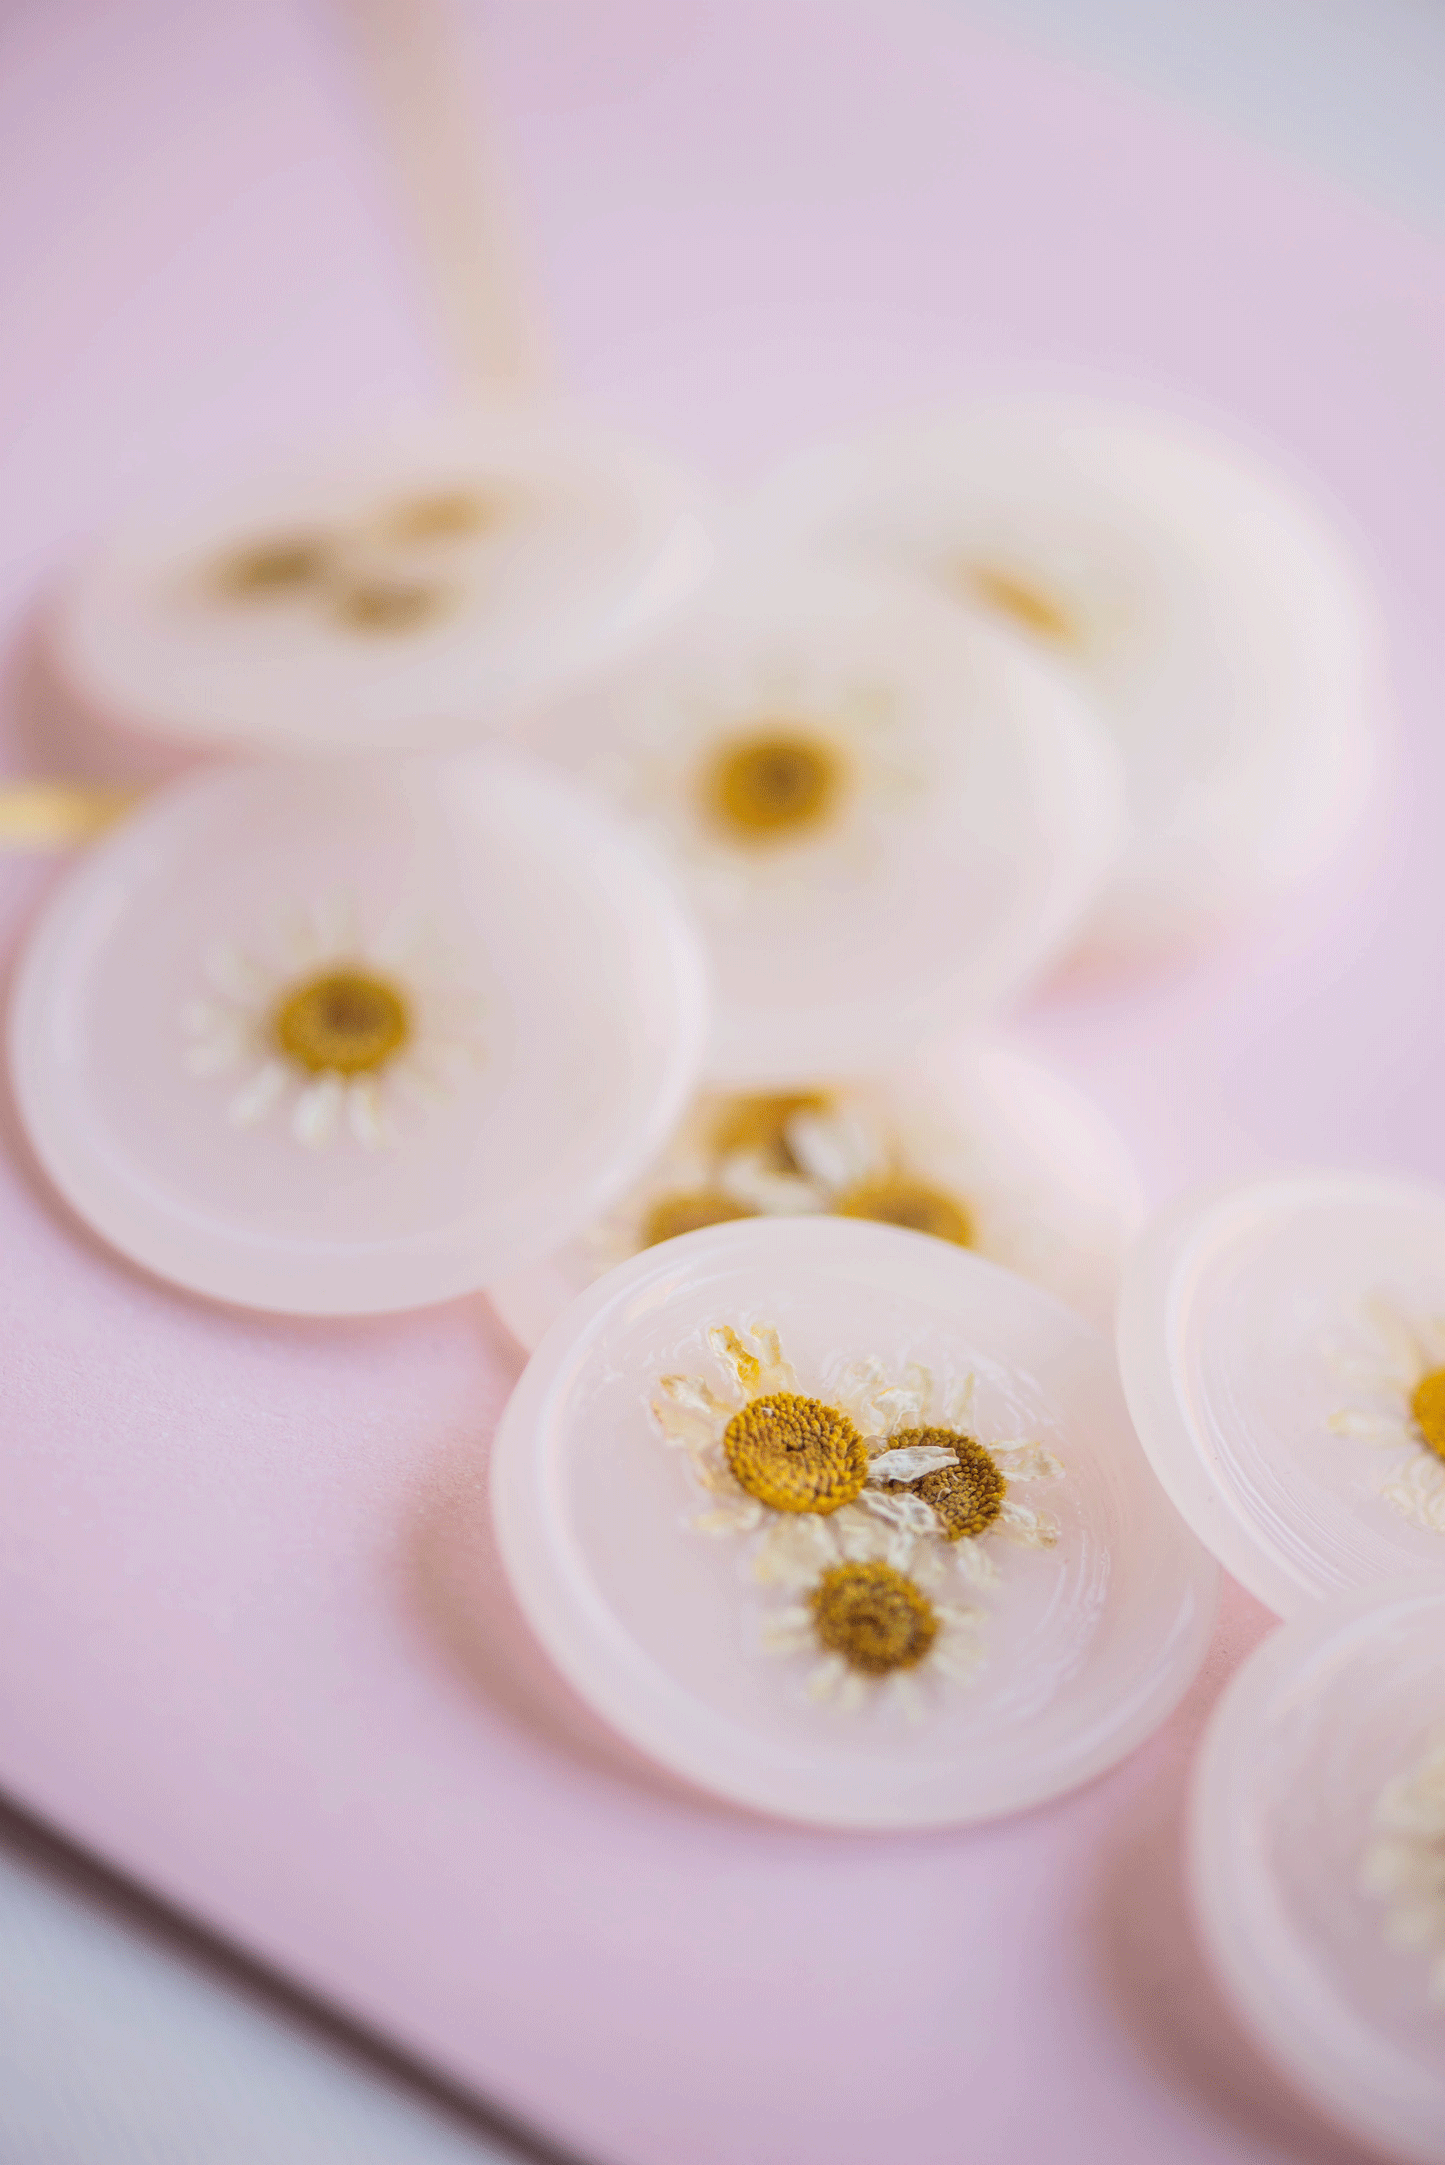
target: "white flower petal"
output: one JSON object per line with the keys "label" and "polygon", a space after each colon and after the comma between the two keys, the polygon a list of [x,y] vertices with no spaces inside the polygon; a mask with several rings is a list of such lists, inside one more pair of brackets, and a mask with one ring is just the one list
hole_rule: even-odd
{"label": "white flower petal", "polygon": [[858,1115],[800,1111],[787,1122],[785,1133],[790,1150],[808,1178],[822,1189],[837,1191],[852,1187],[884,1173],[889,1159],[877,1136]]}
{"label": "white flower petal", "polygon": [[869,1403],[875,1431],[885,1436],[902,1428],[920,1426],[927,1395],[926,1386],[915,1384],[903,1384],[875,1391]]}
{"label": "white flower petal", "polygon": [[387,1119],[379,1085],[373,1078],[352,1081],[346,1093],[346,1107],[349,1125],[353,1136],[365,1149],[383,1148],[395,1141],[394,1133]]}
{"label": "white flower petal", "polygon": [[914,1538],[926,1538],[938,1533],[937,1516],[925,1501],[909,1491],[865,1488],[849,1509],[852,1513],[865,1513],[892,1530],[905,1532]]}
{"label": "white flower petal", "polygon": [[817,1214],[826,1210],[827,1196],[811,1182],[771,1170],[757,1152],[736,1152],[721,1160],[717,1174],[718,1186],[738,1204],[764,1215],[794,1215]]}
{"label": "white flower petal", "polygon": [[276,978],[252,958],[234,946],[217,944],[208,951],[204,960],[204,970],[211,983],[228,999],[251,1009],[264,1005],[276,989]]}
{"label": "white flower petal", "polygon": [[1056,1520],[1014,1502],[1012,1498],[1006,1498],[993,1529],[1007,1538],[1024,1546],[1049,1547],[1057,1543],[1060,1530]]}
{"label": "white flower petal", "polygon": [[976,1537],[964,1537],[949,1545],[957,1574],[969,1585],[980,1588],[996,1584],[1000,1575],[997,1563],[982,1542]]}
{"label": "white flower petal", "polygon": [[189,1073],[199,1078],[205,1078],[229,1072],[254,1051],[252,1032],[237,1019],[216,1022],[206,1036],[198,1035],[185,1052],[185,1064]]}
{"label": "white flower petal", "polygon": [[812,1670],[806,1682],[807,1695],[813,1700],[821,1702],[837,1696],[849,1676],[848,1666],[841,1656],[829,1655]]}
{"label": "white flower petal", "polygon": [[[902,1670],[896,1672],[887,1680],[887,1695],[895,1710],[910,1724],[919,1724],[927,1713],[927,1700],[919,1682],[917,1670]],[[934,1655],[930,1660],[931,1667],[936,1659]]]}
{"label": "white flower petal", "polygon": [[918,1445],[883,1451],[871,1460],[868,1477],[869,1484],[904,1483],[957,1464],[956,1452],[951,1448]]}
{"label": "white flower petal", "polygon": [[767,1528],[753,1560],[753,1574],[758,1581],[799,1589],[812,1587],[824,1571],[839,1560],[841,1550],[837,1533],[828,1518],[810,1514],[778,1514]]}
{"label": "white flower petal", "polygon": [[970,1371],[949,1392],[944,1401],[942,1425],[965,1434],[971,1433],[976,1385],[975,1375]]}
{"label": "white flower petal", "polygon": [[712,1535],[733,1535],[751,1532],[760,1524],[765,1514],[761,1504],[740,1492],[690,1521],[696,1530]]}
{"label": "white flower petal", "polygon": [[766,1652],[780,1657],[814,1650],[817,1644],[812,1612],[805,1607],[795,1607],[778,1612],[764,1621],[760,1629],[761,1644]]}
{"label": "white flower petal", "polygon": [[1348,1410],[1335,1413],[1328,1418],[1327,1426],[1332,1433],[1372,1444],[1400,1447],[1415,1440],[1411,1426],[1403,1418]]}
{"label": "white flower petal", "polygon": [[345,1096],[345,1085],[340,1075],[328,1073],[320,1076],[302,1089],[293,1112],[291,1125],[294,1138],[306,1148],[322,1148],[331,1142],[337,1132]]}
{"label": "white flower petal", "polygon": [[1032,1440],[1014,1440],[988,1444],[986,1448],[998,1468],[1010,1482],[1058,1479],[1064,1477],[1065,1469],[1059,1458],[1040,1443]]}
{"label": "white flower petal", "polygon": [[265,1063],[231,1099],[228,1106],[228,1117],[235,1126],[248,1127],[260,1124],[284,1094],[290,1080],[289,1070],[280,1062],[273,1060]]}

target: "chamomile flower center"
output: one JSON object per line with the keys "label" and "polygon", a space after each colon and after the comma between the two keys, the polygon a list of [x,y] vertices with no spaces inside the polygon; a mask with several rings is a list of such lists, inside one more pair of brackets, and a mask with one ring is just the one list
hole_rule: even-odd
{"label": "chamomile flower center", "polygon": [[401,544],[460,539],[488,531],[502,516],[500,503],[480,493],[463,490],[442,490],[405,499],[390,506],[384,523],[388,538]]}
{"label": "chamomile flower center", "polygon": [[276,1045],[285,1056],[314,1075],[328,1072],[351,1076],[378,1071],[403,1047],[411,1034],[411,1021],[403,995],[383,979],[353,968],[325,972],[293,988],[281,1001],[272,1020]]}
{"label": "chamomile flower center", "polygon": [[934,1512],[948,1541],[974,1537],[986,1531],[1001,1515],[1008,1485],[989,1451],[976,1440],[954,1431],[932,1427],[900,1431],[888,1439],[892,1449],[926,1446],[953,1449],[956,1464],[923,1475],[908,1485]]}
{"label": "chamomile flower center", "polygon": [[448,588],[433,582],[397,577],[377,577],[350,581],[339,589],[332,601],[333,613],[349,628],[370,633],[393,634],[412,632],[430,622],[449,607],[454,597]]}
{"label": "chamomile flower center", "polygon": [[869,1460],[865,1441],[846,1414],[813,1398],[787,1391],[756,1397],[730,1420],[722,1438],[728,1466],[741,1488],[773,1510],[828,1514],[859,1495],[866,1484]]}
{"label": "chamomile flower center", "polygon": [[1413,1418],[1423,1440],[1433,1452],[1445,1460],[1445,1368],[1437,1368],[1426,1374],[1415,1389],[1411,1405]]}
{"label": "chamomile flower center", "polygon": [[760,1156],[771,1169],[786,1173],[800,1170],[787,1134],[790,1122],[800,1114],[819,1115],[828,1111],[828,1098],[820,1092],[748,1094],[731,1100],[719,1117],[714,1133],[714,1149],[723,1158],[742,1151]]}
{"label": "chamomile flower center", "polygon": [[216,568],[216,586],[229,599],[265,599],[282,596],[316,584],[329,569],[333,551],[331,539],[324,534],[299,532],[272,536],[238,548],[222,560]]}
{"label": "chamomile flower center", "polygon": [[734,740],[718,753],[704,779],[705,806],[715,822],[732,838],[749,844],[794,839],[825,824],[836,808],[847,781],[847,764],[838,749],[820,738],[785,724],[764,724],[755,734]]}
{"label": "chamomile flower center", "polygon": [[966,581],[987,606],[1006,616],[1033,636],[1061,645],[1072,643],[1077,639],[1076,627],[1067,612],[1046,589],[1007,569],[987,564],[967,566]]}
{"label": "chamomile flower center", "polygon": [[757,1214],[719,1189],[703,1188],[665,1195],[654,1204],[645,1218],[642,1231],[642,1247],[649,1247],[692,1231],[717,1224],[751,1217]]}
{"label": "chamomile flower center", "polygon": [[905,1176],[891,1175],[860,1183],[837,1197],[832,1206],[833,1214],[897,1225],[966,1247],[974,1245],[974,1227],[967,1210],[946,1192]]}
{"label": "chamomile flower center", "polygon": [[885,1562],[846,1562],[826,1570],[808,1599],[819,1641],[826,1650],[841,1657],[850,1667],[873,1677],[918,1665],[929,1653],[940,1629],[936,1610],[914,1581]]}

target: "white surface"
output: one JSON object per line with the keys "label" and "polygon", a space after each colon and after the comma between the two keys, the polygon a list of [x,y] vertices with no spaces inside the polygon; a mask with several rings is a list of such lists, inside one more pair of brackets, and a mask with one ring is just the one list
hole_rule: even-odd
{"label": "white surface", "polygon": [[[423,1305],[481,1287],[504,1260],[545,1254],[623,1189],[671,1130],[696,1077],[708,1020],[698,944],[669,891],[596,808],[515,752],[495,746],[451,757],[222,769],[178,784],[76,865],[33,931],[18,977],[11,1019],[12,1071],[23,1119],[42,1163],[73,1207],[114,1245],[160,1275],[220,1299],[303,1315],[373,1313]],[[381,1067],[376,1083],[392,1139],[373,1144],[344,1123],[324,1148],[300,1139],[306,1108],[340,1080],[310,1077],[274,1053],[271,1012],[288,987],[358,952],[348,943],[305,963],[296,947],[276,963],[288,917],[332,909],[362,932],[361,958],[397,922],[418,953],[440,952],[441,992],[423,996],[410,958],[381,973],[405,994],[429,1096],[420,1103]],[[243,1056],[227,1073],[191,1073],[182,1023],[201,1001],[209,1014],[234,979],[249,987],[263,958],[276,975],[247,1010]],[[288,1091],[256,1124],[237,1124],[237,1107],[268,1074]],[[447,1002],[464,1002],[471,1037],[449,1043]]]}
{"label": "white surface", "polygon": [[[491,1462],[493,1506],[504,1563],[528,1621],[572,1685],[635,1745],[702,1786],[764,1811],[832,1827],[896,1828],[968,1824],[1061,1794],[1118,1761],[1166,1718],[1197,1670],[1213,1627],[1219,1574],[1160,1493],[1132,1436],[1107,1342],[1046,1294],[958,1247],[894,1228],[833,1218],[726,1223],[649,1249],[582,1295],[545,1336],[503,1413]],[[773,1513],[755,1555],[750,1534],[707,1532],[692,1521],[726,1500],[701,1488],[648,1409],[666,1376],[700,1377],[717,1394],[729,1380],[707,1333],[774,1326],[803,1396],[852,1405],[850,1370],[876,1359],[889,1386],[913,1389],[912,1364],[929,1371],[922,1424],[950,1425],[948,1399],[973,1377],[967,1431],[985,1445],[1041,1444],[1062,1463],[1062,1477],[1018,1487],[1019,1501],[1057,1521],[1057,1546],[1021,1547],[993,1529],[978,1542],[924,1538],[918,1560],[941,1559],[940,1602],[977,1609],[983,1667],[968,1683],[929,1679],[912,1719],[873,1686],[856,1709],[810,1696],[816,1649],[779,1658],[763,1650],[769,1625],[792,1599],[759,1579],[773,1534],[798,1532]],[[982,1584],[968,1570],[979,1547],[998,1574]]]}
{"label": "white surface", "polygon": [[108,1889],[94,1874],[0,1816],[0,2156],[9,2165],[279,2165],[516,2165],[535,2153],[485,2128],[355,2042],[157,1918],[138,1900]]}
{"label": "white surface", "polygon": [[[1289,1615],[1329,1594],[1405,1571],[1445,1573],[1445,1465],[1414,1435],[1409,1408],[1415,1382],[1445,1359],[1445,1196],[1423,1185],[1336,1173],[1300,1174],[1228,1187],[1174,1206],[1149,1228],[1127,1261],[1119,1308],[1119,1359],[1131,1414],[1153,1468],[1185,1519],[1237,1579],[1278,1614]],[[1419,1352],[1418,1369],[1394,1384],[1380,1371]]]}
{"label": "white surface", "polygon": [[[476,741],[528,700],[559,689],[637,642],[705,573],[712,555],[697,486],[654,455],[545,408],[486,407],[402,423],[348,449],[300,461],[293,470],[223,478],[198,496],[195,482],[148,490],[144,506],[88,553],[64,589],[52,626],[61,669],[102,716],[196,746],[270,753],[335,753],[451,747]],[[326,548],[331,569],[292,588],[237,597],[217,589],[235,552],[299,539]],[[398,629],[355,628],[337,608],[349,582],[437,593],[439,613]],[[460,495],[477,501],[483,523],[478,532],[409,539],[393,530],[420,503]]]}
{"label": "white surface", "polygon": [[1428,1999],[1429,1950],[1390,1944],[1383,1905],[1361,1885],[1375,1807],[1388,1782],[1411,1772],[1439,1736],[1445,1709],[1440,1666],[1445,1587],[1411,1588],[1393,1581],[1366,1587],[1315,1609],[1268,1638],[1233,1679],[1211,1721],[1192,1782],[1190,1841],[1195,1914],[1220,1974],[1264,2048],[1306,2093],[1356,2135],[1394,2156],[1433,2165],[1445,2159],[1445,2010]]}

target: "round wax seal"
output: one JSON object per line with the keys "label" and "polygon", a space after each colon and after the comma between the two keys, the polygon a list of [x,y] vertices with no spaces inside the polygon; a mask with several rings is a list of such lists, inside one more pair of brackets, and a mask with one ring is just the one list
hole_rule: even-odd
{"label": "round wax seal", "polygon": [[1091,1105],[1067,1083],[1000,1041],[962,1046],[872,1082],[817,1082],[808,1088],[768,1092],[706,1091],[698,1095],[670,1143],[619,1202],[555,1255],[488,1288],[488,1298],[521,1343],[531,1348],[571,1299],[609,1268],[652,1245],[709,1224],[754,1217],[829,1214],[903,1226],[969,1248],[1049,1288],[1105,1329],[1112,1326],[1120,1263],[1143,1209],[1137,1174],[1122,1143]]}
{"label": "round wax seal", "polygon": [[1213,1718],[1196,1769],[1191,1817],[1192,1878],[1199,1926],[1222,1979],[1260,2043],[1291,2080],[1356,2137],[1394,2157],[1435,2165],[1445,2162],[1445,1702],[1439,1647],[1445,1634],[1445,1585],[1398,1579],[1335,1596],[1269,1637],[1234,1679]]}
{"label": "round wax seal", "polygon": [[528,1619],[559,1668],[602,1715],[642,1750],[703,1787],[761,1810],[819,1824],[874,1828],[961,1825],[1057,1795],[1115,1762],[1163,1720],[1191,1679],[1211,1633],[1218,1571],[1168,1505],[1136,1447],[1105,1340],[1048,1295],[953,1244],[886,1226],[829,1217],[716,1225],[647,1250],[597,1282],[546,1333],[506,1411],[493,1449],[493,1502],[505,1567]]}
{"label": "round wax seal", "polygon": [[42,1164],[76,1211],[136,1262],[197,1291],[258,1307],[324,1315],[406,1308],[463,1293],[566,1238],[633,1179],[672,1128],[692,1086],[707,1024],[700,955],[670,893],[595,808],[514,751],[494,746],[456,756],[217,769],[170,789],[90,853],[56,892],[26,947],[11,1011],[11,1060],[21,1115]]}
{"label": "round wax seal", "polygon": [[1375,607],[1361,576],[1325,520],[1278,475],[1240,449],[1160,414],[1083,402],[992,400],[798,459],[763,489],[753,537],[890,565],[1004,624],[1073,677],[1111,728],[1126,763],[1130,840],[1090,925],[1095,940],[1124,949],[1192,939],[1318,865],[1355,817],[1374,762],[1370,705],[1378,644]]}
{"label": "round wax seal", "polygon": [[1445,1196],[1415,1183],[1321,1172],[1256,1181],[1185,1202],[1152,1227],[1128,1260],[1120,1306],[1120,1360],[1131,1412],[1155,1470],[1185,1517],[1236,1577],[1277,1613],[1290,1614],[1329,1593],[1404,1571],[1445,1571]]}
{"label": "round wax seal", "polygon": [[647,631],[702,575],[711,557],[697,489],[651,454],[549,411],[520,406],[474,409],[415,422],[328,456],[160,500],[93,549],[60,598],[53,631],[62,670],[103,714],[189,744],[293,754],[446,748],[475,741],[526,702],[613,658]]}
{"label": "round wax seal", "polygon": [[721,1082],[778,1083],[894,1067],[925,1039],[992,1016],[1068,944],[1118,842],[1119,786],[1113,750],[1063,677],[994,629],[909,583],[879,575],[788,565],[719,580],[650,654],[598,690],[527,724],[527,742],[586,777],[631,817],[683,884],[709,944],[718,1001],[710,1073]]}

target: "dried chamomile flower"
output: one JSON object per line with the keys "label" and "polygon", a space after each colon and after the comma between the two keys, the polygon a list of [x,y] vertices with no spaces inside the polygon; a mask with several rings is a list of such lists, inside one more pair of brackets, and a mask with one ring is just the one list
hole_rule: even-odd
{"label": "dried chamomile flower", "polygon": [[339,898],[291,911],[273,942],[215,948],[205,961],[209,992],[189,1002],[183,1013],[187,1066],[197,1078],[233,1077],[227,1111],[232,1124],[250,1128],[285,1106],[294,1139],[310,1149],[324,1146],[344,1132],[368,1150],[397,1140],[399,1107],[423,1107],[444,1097],[481,1056],[476,996],[450,975],[446,956],[433,935],[398,912],[369,939],[362,935],[350,903]]}
{"label": "dried chamomile flower", "polygon": [[1333,1365],[1367,1403],[1338,1409],[1328,1420],[1331,1431],[1395,1454],[1384,1468],[1379,1494],[1405,1519],[1424,1530],[1445,1533],[1445,1316],[1407,1310],[1397,1303],[1377,1296],[1366,1302],[1361,1322],[1370,1344],[1363,1354],[1331,1349]]}
{"label": "dried chamomile flower", "polygon": [[728,1324],[709,1331],[709,1346],[730,1378],[731,1390],[720,1393],[704,1376],[663,1376],[652,1408],[667,1442],[684,1447],[711,1505],[693,1524],[701,1531],[722,1535],[761,1533],[753,1570],[762,1582],[773,1578],[776,1558],[794,1559],[800,1539],[785,1522],[795,1516],[836,1517],[841,1553],[857,1561],[877,1556],[895,1562],[922,1540],[948,1547],[959,1575],[974,1584],[991,1584],[999,1573],[983,1538],[995,1535],[1032,1547],[1052,1547],[1059,1535],[1055,1521],[1009,1494],[1010,1485],[1059,1479],[1064,1470],[1055,1456],[1033,1441],[982,1443],[969,1431],[974,1393],[971,1375],[952,1388],[938,1387],[928,1369],[913,1365],[895,1382],[875,1356],[845,1369],[834,1386],[805,1394],[773,1328],[755,1323],[745,1337]]}
{"label": "dried chamomile flower", "polygon": [[1445,2009],[1445,1740],[1438,1741],[1410,1771],[1391,1782],[1379,1796],[1372,1817],[1372,1836],[1362,1864],[1361,1888],[1387,1904],[1385,1926],[1389,1939],[1399,1947],[1421,1949],[1429,1956],[1429,1993],[1434,2003]]}
{"label": "dried chamomile flower", "polygon": [[777,1656],[813,1655],[805,1686],[808,1696],[852,1712],[881,1697],[915,1720],[926,1712],[931,1688],[969,1683],[984,1661],[980,1613],[941,1598],[939,1566],[924,1549],[899,1562],[850,1552],[830,1520],[809,1522],[807,1538],[775,1558],[772,1581],[797,1596],[793,1603],[766,1616],[761,1636],[765,1652]]}

